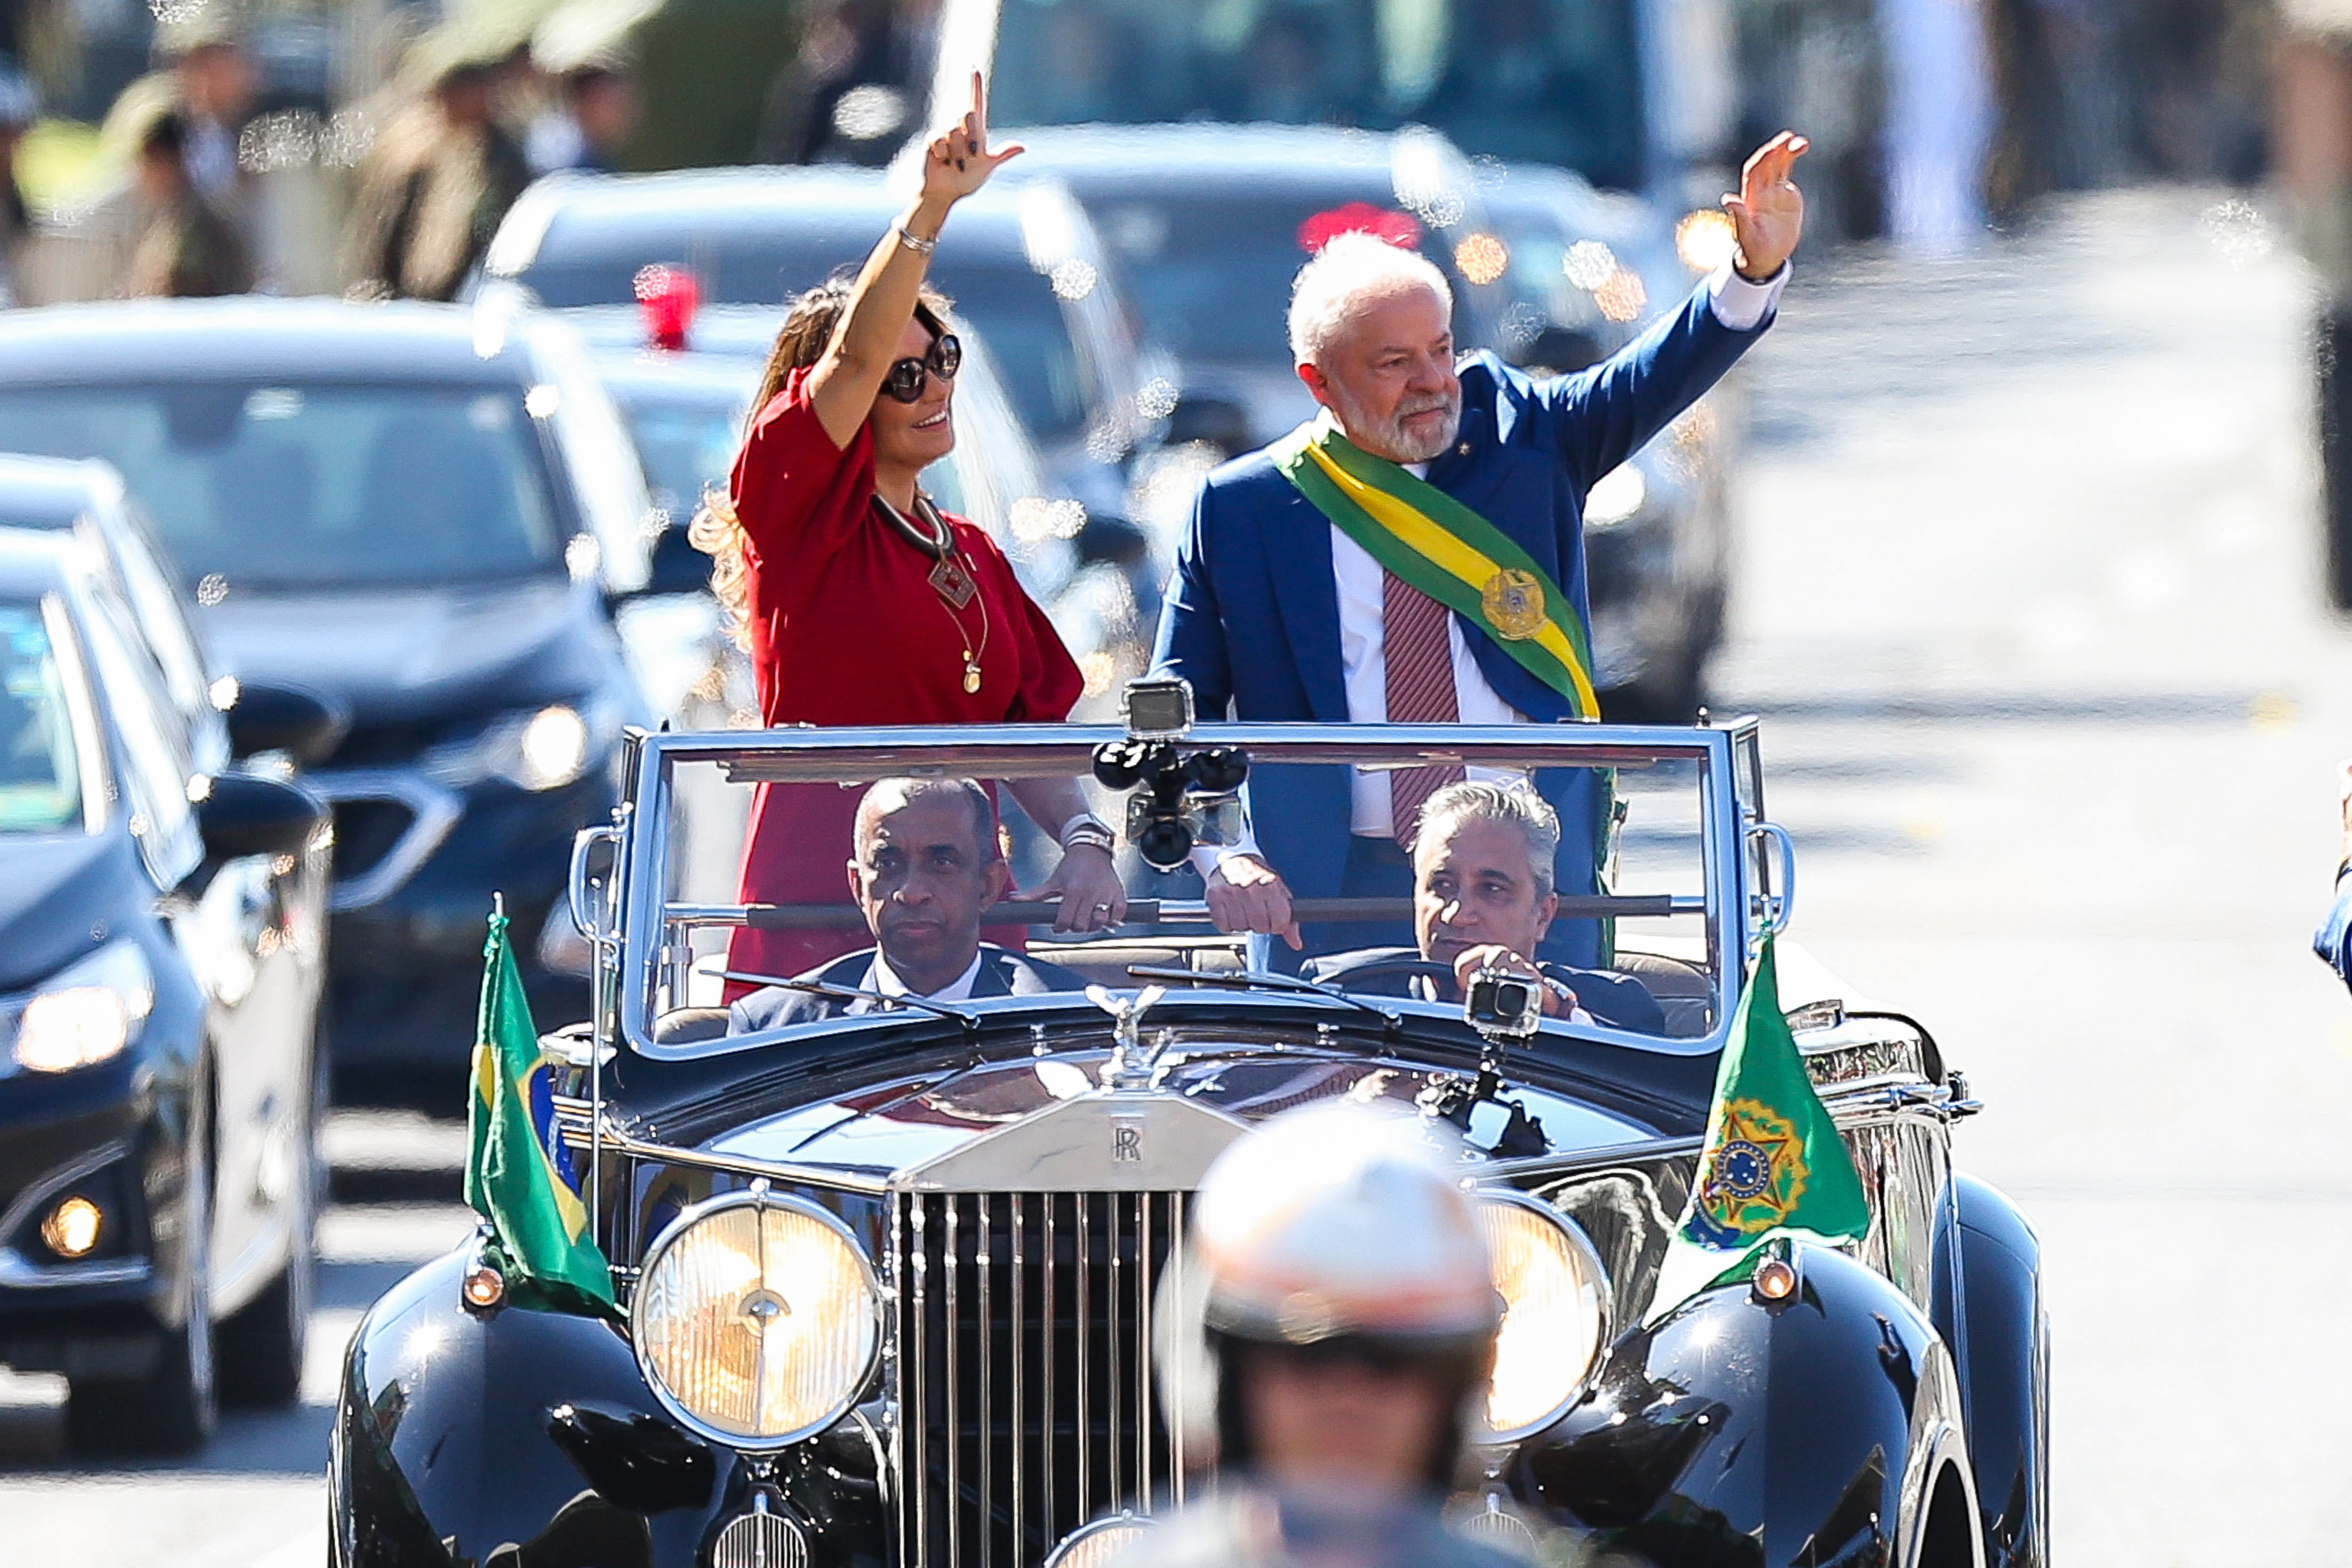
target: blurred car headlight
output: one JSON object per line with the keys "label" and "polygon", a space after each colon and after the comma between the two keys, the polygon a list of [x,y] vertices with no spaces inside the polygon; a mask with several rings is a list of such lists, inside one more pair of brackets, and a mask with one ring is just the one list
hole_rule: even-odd
{"label": "blurred car headlight", "polygon": [[1600,1258],[1579,1229],[1549,1206],[1518,1194],[1488,1194],[1478,1206],[1493,1264],[1496,1288],[1505,1305],[1486,1412],[1491,1440],[1515,1442],[1540,1431],[1559,1416],[1581,1390],[1607,1341],[1609,1292]]}
{"label": "blurred car headlight", "polygon": [[583,708],[563,702],[502,714],[470,736],[440,743],[425,753],[420,763],[427,775],[448,786],[461,789],[494,777],[538,793],[562,787],[579,780],[601,749],[599,744],[605,724],[601,704],[593,700]]}
{"label": "blurred car headlight", "polygon": [[735,1446],[781,1447],[826,1428],[852,1406],[872,1373],[880,1342],[880,1290],[869,1262],[842,1222],[806,1201],[757,1190],[723,1196],[688,1211],[655,1245],[646,1260],[630,1316],[635,1353],[649,1384],[674,1414],[707,1436]]}
{"label": "blurred car headlight", "polygon": [[1584,521],[1590,527],[1604,529],[1623,523],[1638,514],[1647,500],[1647,483],[1641,470],[1629,462],[1617,467],[1594,483],[1587,496],[1583,511]]}
{"label": "blurred car headlight", "polygon": [[135,1039],[153,1003],[152,973],[136,943],[121,939],[60,972],[24,1003],[15,1021],[12,1058],[25,1070],[55,1073],[100,1063],[116,1056]]}

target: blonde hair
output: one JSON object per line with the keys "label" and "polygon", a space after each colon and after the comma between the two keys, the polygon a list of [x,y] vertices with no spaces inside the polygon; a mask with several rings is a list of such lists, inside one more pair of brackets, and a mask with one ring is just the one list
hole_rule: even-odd
{"label": "blonde hair", "polygon": [[[812,367],[823,358],[844,318],[854,291],[854,278],[838,274],[794,298],[766,363],[750,416],[755,421],[795,370]],[[715,485],[706,487],[688,529],[688,543],[713,558],[709,587],[719,605],[730,639],[749,653],[751,615],[742,526],[728,491]],[[946,333],[950,300],[928,287],[919,293],[914,315],[935,337]]]}

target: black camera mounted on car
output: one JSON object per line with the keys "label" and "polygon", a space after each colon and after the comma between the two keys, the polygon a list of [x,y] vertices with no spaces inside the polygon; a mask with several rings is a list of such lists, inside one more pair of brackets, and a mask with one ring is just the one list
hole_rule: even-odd
{"label": "black camera mounted on car", "polygon": [[1129,738],[1097,746],[1092,758],[1093,777],[1107,789],[1129,794],[1126,835],[1146,863],[1163,873],[1182,868],[1195,846],[1230,844],[1239,840],[1241,812],[1237,795],[1248,774],[1247,752],[1234,747],[1212,747],[1182,754],[1177,745],[1194,722],[1190,683],[1180,678],[1154,678],[1129,681],[1120,703]]}

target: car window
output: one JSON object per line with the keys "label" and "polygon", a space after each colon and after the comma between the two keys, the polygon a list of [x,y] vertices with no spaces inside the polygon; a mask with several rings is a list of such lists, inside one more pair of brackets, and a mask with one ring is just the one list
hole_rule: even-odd
{"label": "car window", "polygon": [[656,390],[631,396],[625,414],[655,504],[680,525],[694,512],[706,488],[726,489],[742,437],[746,410],[698,400],[666,402]]}
{"label": "car window", "polygon": [[1384,231],[1406,237],[1447,274],[1455,296],[1455,335],[1464,348],[1492,346],[1449,247],[1457,231],[1435,232],[1404,211],[1358,202],[1321,202],[1305,194],[1244,195],[1226,190],[1121,192],[1108,185],[1096,195],[1097,226],[1119,261],[1149,339],[1163,350],[1189,358],[1235,363],[1289,362],[1286,318],[1291,285],[1315,243],[1339,228],[1385,225]]}
{"label": "car window", "polygon": [[195,772],[188,730],[162,685],[152,653],[144,648],[129,607],[103,583],[90,584],[83,629],[96,677],[113,717],[121,773],[142,856],[158,886],[169,889],[185,879],[202,860],[203,852],[189,797]]}
{"label": "car window", "polygon": [[156,658],[172,702],[187,720],[200,771],[212,772],[228,765],[226,726],[213,700],[211,674],[192,627],[184,596],[168,577],[152,542],[152,531],[131,511],[117,518],[110,557],[118,564],[126,598],[144,634],[144,644]]}
{"label": "car window", "polygon": [[0,449],[111,461],[147,506],[181,576],[203,603],[238,587],[318,587],[511,577],[562,570],[565,541],[551,499],[546,468],[519,389],[435,384],[383,385],[274,382],[7,387],[0,390]]}
{"label": "car window", "polygon": [[40,605],[27,601],[0,602],[0,833],[47,833],[79,828],[84,815],[83,781],[75,739],[72,703],[63,666]]}
{"label": "car window", "polygon": [[1391,128],[1415,122],[1444,130],[1468,153],[1574,167],[1598,184],[1633,189],[1642,179],[1644,122],[1634,0],[1005,0],[999,13],[991,110],[1000,124],[1024,125],[1222,121]]}

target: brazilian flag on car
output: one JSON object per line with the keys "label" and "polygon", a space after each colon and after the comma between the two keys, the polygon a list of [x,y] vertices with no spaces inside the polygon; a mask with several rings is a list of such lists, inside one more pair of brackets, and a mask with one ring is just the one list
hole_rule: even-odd
{"label": "brazilian flag on car", "polygon": [[609,1264],[592,1237],[579,1169],[555,1127],[549,1065],[543,1060],[509,937],[509,919],[501,910],[490,917],[469,1099],[470,1152],[465,1178],[465,1200],[490,1222],[495,1235],[488,1260],[502,1269],[516,1304],[616,1316]]}
{"label": "brazilian flag on car", "polygon": [[1854,1165],[1835,1124],[1815,1091],[1780,1004],[1772,939],[1768,934],[1723,1050],[1691,1199],[1679,1228],[1680,1238],[1711,1250],[1752,1249],[1756,1243],[1776,1234],[1797,1231],[1831,1243],[1855,1240],[1867,1234],[1870,1214]]}

